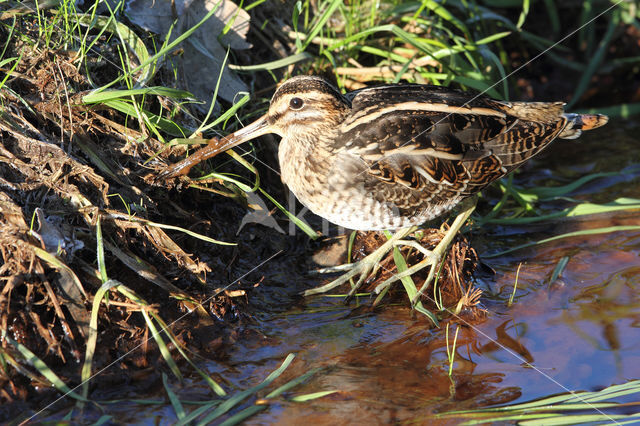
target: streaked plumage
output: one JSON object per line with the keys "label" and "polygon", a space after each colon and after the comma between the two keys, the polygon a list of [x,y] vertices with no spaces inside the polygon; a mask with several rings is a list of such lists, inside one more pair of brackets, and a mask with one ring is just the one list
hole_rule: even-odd
{"label": "streaked plumage", "polygon": [[[403,228],[430,220],[450,210],[460,202],[511,171],[539,152],[557,137],[568,139],[577,138],[582,131],[605,125],[607,116],[564,114],[562,103],[499,102],[483,95],[475,95],[437,86],[402,84],[373,87],[342,94],[333,85],[318,77],[301,76],[288,79],[276,90],[267,113],[255,122],[209,148],[209,153],[221,151],[266,133],[276,133],[282,137],[279,149],[279,160],[283,181],[310,210],[334,223],[351,229],[372,230]],[[194,159],[180,163],[166,173],[165,178],[185,174],[194,163]],[[197,160],[211,156],[203,152]]]}

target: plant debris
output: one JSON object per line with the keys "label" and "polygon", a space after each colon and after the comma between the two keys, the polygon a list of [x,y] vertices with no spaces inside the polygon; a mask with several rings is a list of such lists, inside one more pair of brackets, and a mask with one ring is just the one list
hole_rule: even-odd
{"label": "plant debris", "polygon": [[[143,181],[150,167],[164,167],[167,154],[162,143],[149,135],[144,124],[134,131],[122,115],[101,106],[86,106],[81,97],[92,88],[91,81],[79,73],[74,52],[15,44],[11,53],[22,58],[0,93],[4,107],[0,114],[0,332],[15,344],[3,338],[1,351],[6,360],[19,360],[18,345],[27,347],[67,382],[79,382],[78,366],[84,359],[85,340],[89,335],[90,312],[94,296],[106,278],[126,286],[151,303],[146,305],[113,291],[107,303],[100,306],[98,316],[99,346],[105,348],[94,360],[94,368],[100,368],[140,345],[138,354],[121,362],[143,368],[162,362],[156,346],[143,344],[149,337],[148,325],[139,314],[142,310],[159,313],[170,322],[193,310],[197,313],[170,327],[180,343],[192,342],[213,357],[219,356],[219,344],[231,336],[219,320],[244,321],[251,318],[237,306],[245,304],[241,287],[225,292],[229,276],[220,273],[234,262],[232,249],[208,241],[197,244],[173,228],[233,242],[236,233],[211,220],[216,214],[241,220],[242,207],[222,196],[206,218],[188,210],[184,201],[194,196],[164,191]],[[34,397],[39,379],[34,369],[9,361],[14,366],[0,373],[0,402],[7,403]],[[100,246],[107,253],[105,266],[96,261],[96,248]],[[195,327],[208,331],[207,336],[189,331]],[[240,284],[252,288],[251,275]],[[98,225],[103,237],[98,238]]]}
{"label": "plant debris", "polygon": [[[478,305],[481,290],[474,287],[472,279],[473,273],[478,266],[479,260],[476,252],[465,237],[459,233],[450,247],[448,255],[444,258],[436,274],[435,289],[433,284],[421,294],[420,299],[436,312],[439,304],[458,314],[465,311],[465,320],[475,322],[484,318],[486,311]],[[363,259],[386,241],[384,234],[377,232],[358,232],[354,241],[353,262]],[[366,290],[373,291],[377,286],[398,273],[392,251],[381,260],[378,272],[365,282]],[[427,228],[419,232],[416,241],[427,250],[433,250],[445,235],[448,226],[445,222],[440,229],[432,228]],[[400,246],[402,254],[408,265],[415,265],[423,261],[425,257],[423,253],[407,246]],[[426,268],[411,276],[418,289],[427,278],[429,268]],[[406,295],[400,286],[395,286],[395,297],[406,299]]]}

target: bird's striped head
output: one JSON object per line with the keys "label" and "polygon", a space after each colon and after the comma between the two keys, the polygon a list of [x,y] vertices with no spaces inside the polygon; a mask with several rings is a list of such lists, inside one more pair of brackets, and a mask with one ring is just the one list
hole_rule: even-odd
{"label": "bird's striped head", "polygon": [[268,121],[274,132],[284,137],[289,132],[309,131],[318,127],[336,127],[343,119],[350,107],[350,104],[336,87],[319,77],[313,76],[298,76],[289,79],[279,86],[272,98],[267,115]]}
{"label": "bird's striped head", "polygon": [[296,140],[305,141],[312,141],[335,130],[347,114],[351,106],[349,101],[341,94],[337,88],[320,77],[310,76],[298,76],[289,79],[280,85],[273,96],[267,113],[252,123],[228,136],[224,144],[220,149],[221,152],[247,141],[268,133],[274,133],[280,135],[285,140],[294,135]]}

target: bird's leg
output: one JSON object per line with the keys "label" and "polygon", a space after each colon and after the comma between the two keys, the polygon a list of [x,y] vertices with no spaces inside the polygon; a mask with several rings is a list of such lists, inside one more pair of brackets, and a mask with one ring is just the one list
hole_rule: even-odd
{"label": "bird's leg", "polygon": [[357,275],[361,275],[351,291],[353,293],[362,285],[367,277],[377,270],[379,263],[386,254],[393,248],[396,243],[418,229],[419,228],[415,227],[406,228],[399,231],[372,253],[357,262],[333,268],[326,268],[320,271],[324,273],[330,272],[334,272],[342,270],[347,270],[349,271],[335,280],[325,285],[304,291],[305,296],[323,293],[341,285]]}
{"label": "bird's leg", "polygon": [[411,304],[415,304],[434,278],[437,269],[458,232],[475,209],[477,198],[474,197],[461,203],[462,209],[443,238],[433,250],[427,250],[416,242],[403,240],[407,236],[416,231],[418,227],[413,227],[400,230],[387,241],[372,253],[360,261],[334,268],[326,268],[320,272],[348,271],[337,279],[325,285],[305,291],[304,296],[324,293],[343,284],[358,274],[360,278],[350,291],[347,300],[351,297],[370,275],[376,272],[383,257],[395,246],[402,245],[413,247],[425,255],[425,259],[402,272],[394,275],[375,288],[376,293],[400,279],[425,268],[431,266],[428,276]]}
{"label": "bird's leg", "polygon": [[399,240],[394,243],[394,246],[402,246],[414,248],[416,250],[422,253],[425,257],[429,257],[432,256],[433,252],[432,251],[427,249],[418,242],[417,241],[409,240]]}
{"label": "bird's leg", "polygon": [[413,306],[424,293],[433,279],[442,259],[446,256],[450,246],[459,231],[476,208],[477,197],[473,197],[461,203],[462,209],[448,230],[443,238],[433,250],[429,251],[425,259],[402,272],[394,275],[380,284],[375,288],[375,292],[379,293],[386,287],[400,279],[413,274],[429,266],[431,267],[426,280],[412,301]]}

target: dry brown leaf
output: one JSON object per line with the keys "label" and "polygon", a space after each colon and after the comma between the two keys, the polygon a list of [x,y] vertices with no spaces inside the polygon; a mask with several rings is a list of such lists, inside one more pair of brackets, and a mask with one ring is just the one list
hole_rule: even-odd
{"label": "dry brown leaf", "polygon": [[[194,94],[198,99],[209,103],[213,95],[226,53],[227,47],[238,50],[252,47],[246,40],[250,19],[248,13],[241,9],[232,2],[227,0],[183,0],[173,2],[150,0],[133,0],[128,3],[126,12],[131,21],[148,30],[164,36],[168,33],[173,23],[177,23],[171,31],[171,40],[173,40],[194,26],[210,11],[218,5],[216,12],[181,45],[181,55],[171,58],[178,71],[184,88]],[[232,102],[237,93],[249,90],[243,81],[226,67],[224,68],[218,94],[224,100]],[[219,36],[231,20],[233,22],[225,35]]]}

